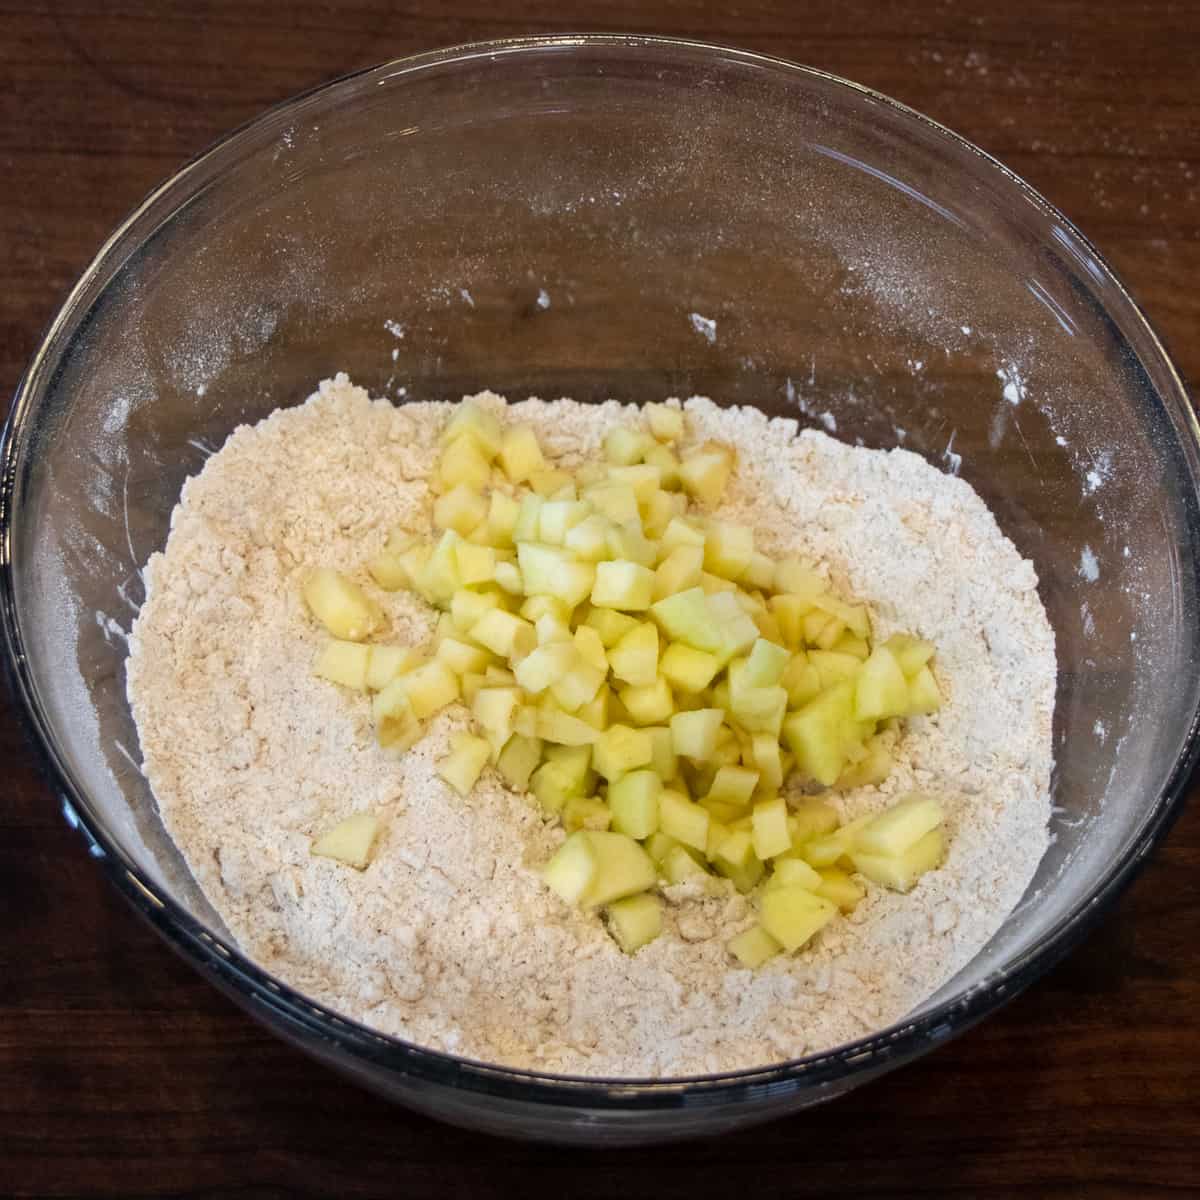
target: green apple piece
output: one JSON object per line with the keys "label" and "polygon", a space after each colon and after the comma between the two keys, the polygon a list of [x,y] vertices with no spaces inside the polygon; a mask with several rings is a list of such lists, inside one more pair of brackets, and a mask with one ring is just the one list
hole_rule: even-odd
{"label": "green apple piece", "polygon": [[521,659],[536,647],[536,632],[533,625],[518,616],[501,609],[490,609],[470,628],[470,636],[477,642],[502,658],[512,661]]}
{"label": "green apple piece", "polygon": [[761,790],[776,790],[783,785],[784,773],[781,749],[776,736],[769,733],[752,734],[748,761],[759,773]]}
{"label": "green apple piece", "polygon": [[722,499],[733,468],[733,453],[730,448],[711,442],[683,456],[680,468],[680,480],[683,487],[688,493],[709,507],[715,507]]}
{"label": "green apple piece", "polygon": [[645,891],[654,886],[657,880],[657,871],[652,859],[636,841],[626,835],[609,831],[583,831],[583,836],[588,839],[596,860],[596,872],[579,900],[585,907],[596,907],[609,904],[616,900]]}
{"label": "green apple piece", "polygon": [[382,621],[382,613],[377,604],[366,596],[362,589],[346,577],[329,568],[318,568],[310,572],[303,586],[303,596],[310,610],[333,637],[346,641],[361,642],[378,628]]}
{"label": "green apple piece", "polygon": [[658,678],[659,637],[657,627],[649,621],[635,623],[610,649],[608,661],[614,677],[636,687],[652,686]]}
{"label": "green apple piece", "polygon": [[789,851],[792,843],[787,821],[788,813],[786,803],[781,796],[755,804],[752,813],[752,837],[755,854],[763,861]]}
{"label": "green apple piece", "polygon": [[491,654],[480,647],[453,637],[445,637],[437,645],[435,657],[443,662],[458,675],[483,672],[492,660]]}
{"label": "green apple piece", "polygon": [[718,733],[724,720],[724,711],[718,708],[710,708],[677,713],[669,719],[674,751],[678,755],[702,762],[710,757],[715,747]]}
{"label": "green apple piece", "polygon": [[809,651],[807,657],[809,662],[816,671],[821,689],[825,690],[840,682],[855,681],[863,671],[864,663],[855,656],[834,651],[825,651],[813,648]]}
{"label": "green apple piece", "polygon": [[647,838],[657,831],[659,824],[659,797],[662,791],[662,782],[656,773],[648,769],[637,769],[629,772],[610,784],[607,801],[612,813],[612,828],[639,840]]}
{"label": "green apple piece", "polygon": [[730,711],[741,728],[751,733],[764,732],[778,738],[781,730],[787,707],[788,695],[783,687],[740,688],[736,691],[730,686]]}
{"label": "green apple piece", "polygon": [[863,662],[870,656],[871,646],[866,640],[855,636],[851,631],[846,630],[831,647],[832,652],[852,656]]}
{"label": "green apple piece", "polygon": [[595,880],[599,870],[599,858],[587,832],[581,831],[570,835],[542,870],[542,878],[552,891],[569,906],[579,904]]}
{"label": "green apple piece", "polygon": [[434,659],[415,668],[400,677],[396,682],[401,685],[408,698],[414,715],[419,720],[429,717],[460,697],[459,677],[443,662]]}
{"label": "green apple piece", "polygon": [[514,733],[503,747],[497,760],[497,770],[510,788],[518,792],[528,791],[530,777],[541,761],[543,746],[541,739],[536,737],[530,738]]}
{"label": "green apple piece", "polygon": [[333,639],[325,644],[318,656],[313,668],[314,674],[321,678],[348,688],[361,691],[366,689],[371,647],[356,642]]}
{"label": "green apple piece", "polygon": [[926,665],[933,656],[935,648],[932,642],[907,634],[897,634],[888,638],[884,646],[894,654],[906,678],[912,678]]}
{"label": "green apple piece", "polygon": [[837,908],[833,903],[797,885],[788,885],[764,891],[761,901],[760,920],[762,926],[787,952],[794,952],[803,946],[837,914]]}
{"label": "green apple piece", "polygon": [[767,887],[800,886],[816,894],[821,882],[821,877],[817,870],[800,858],[780,858],[774,865]]}
{"label": "green apple piece", "polygon": [[700,545],[681,545],[673,549],[655,570],[654,597],[656,601],[700,585],[704,552]]}
{"label": "green apple piece", "polygon": [[595,582],[591,592],[591,602],[594,607],[630,611],[640,611],[650,608],[653,598],[654,572],[641,564],[625,560],[614,560],[595,564]]}
{"label": "green apple piece", "polygon": [[783,732],[789,747],[796,759],[797,769],[824,786],[831,786],[842,772],[846,758],[847,726],[853,722],[854,689],[850,683],[840,683],[822,694],[799,710],[789,715],[783,723]]}
{"label": "green apple piece", "polygon": [[706,603],[712,618],[717,622],[720,644],[714,651],[723,662],[727,662],[748,650],[759,637],[759,630],[752,618],[742,607],[736,592],[720,592],[709,596]]}
{"label": "green apple piece", "polygon": [[544,811],[550,814],[560,812],[568,799],[585,795],[588,788],[590,759],[590,747],[567,747],[550,745],[543,748],[547,758],[532,774],[529,786]]}
{"label": "green apple piece", "polygon": [[716,656],[693,648],[681,642],[670,643],[663,655],[658,669],[674,690],[696,694],[709,686],[721,666]]}
{"label": "green apple piece", "polygon": [[704,553],[704,569],[713,574],[728,580],[740,579],[754,556],[754,541],[753,532],[749,527],[717,520],[708,523]]}
{"label": "green apple piece", "polygon": [[311,843],[310,852],[313,856],[327,857],[359,870],[365,869],[371,859],[371,852],[380,827],[379,819],[371,813],[356,813],[345,819]]}
{"label": "green apple piece", "polygon": [[728,942],[727,948],[743,967],[752,970],[757,968],[780,952],[783,947],[760,925],[756,925],[737,935]]}
{"label": "green apple piece", "polygon": [[564,826],[569,832],[581,829],[596,831],[604,831],[609,829],[612,817],[611,811],[605,802],[595,797],[569,797],[563,807],[561,817]]}
{"label": "green apple piece", "polygon": [[653,756],[653,740],[646,730],[633,728],[623,724],[614,724],[596,736],[592,757],[595,770],[611,783],[625,773],[650,764]]}
{"label": "green apple piece", "polygon": [[523,698],[521,691],[513,687],[484,687],[478,689],[472,703],[472,715],[479,726],[486,732],[495,736],[502,746],[513,731],[518,712],[522,706]]}
{"label": "green apple piece", "polygon": [[613,902],[606,910],[607,923],[610,932],[623,952],[629,956],[659,936],[662,930],[662,905],[657,896],[646,892]]}
{"label": "green apple piece", "polygon": [[673,789],[664,789],[659,795],[659,827],[661,831],[673,837],[681,843],[703,853],[707,850],[711,820],[710,815],[704,808],[690,801],[684,793]]}
{"label": "green apple piece", "polygon": [[856,849],[849,854],[855,870],[879,885],[895,891],[909,892],[923,874],[938,867],[945,857],[945,845],[943,831],[940,827],[931,830],[900,855],[872,854]]}
{"label": "green apple piece", "polygon": [[609,685],[605,683],[600,686],[592,700],[578,708],[574,715],[598,731],[602,731],[610,725],[609,711],[612,695]]}
{"label": "green apple piece", "polygon": [[920,668],[909,682],[909,696],[905,715],[924,715],[937,711],[941,706],[941,695],[936,680],[927,664]]}
{"label": "green apple piece", "polygon": [[[876,648],[861,666],[855,685],[855,714],[858,720],[881,720],[905,714],[909,706],[909,685],[894,654],[885,644]],[[809,658],[814,658],[816,651]]]}
{"label": "green apple piece", "polygon": [[822,869],[818,874],[820,882],[812,889],[814,893],[832,902],[844,913],[852,911],[865,895],[865,889],[850,875],[834,866]]}
{"label": "green apple piece", "polygon": [[618,695],[627,712],[634,722],[639,725],[658,725],[670,719],[675,712],[675,707],[672,692],[665,679],[660,677],[648,686],[636,686],[629,685],[619,690]]}
{"label": "green apple piece", "polygon": [[519,425],[508,428],[500,439],[498,456],[501,468],[512,483],[519,484],[527,481],[536,473],[544,469],[545,461],[536,435],[530,426]]}
{"label": "green apple piece", "polygon": [[945,815],[941,806],[934,797],[912,792],[869,821],[859,833],[856,849],[865,853],[897,856],[902,854],[933,829],[942,824]]}
{"label": "green apple piece", "polygon": [[583,658],[574,642],[564,643],[570,646],[575,655],[572,666],[551,684],[551,692],[561,708],[568,712],[577,712],[595,699],[605,680],[606,672]]}
{"label": "green apple piece", "polygon": [[709,872],[693,858],[682,844],[676,844],[665,856],[662,862],[662,874],[668,884],[680,884],[694,879],[705,880],[709,879]]}
{"label": "green apple piece", "polygon": [[465,733],[455,733],[449,739],[450,753],[438,762],[436,767],[438,775],[464,797],[470,793],[490,756],[490,746],[485,739]]}

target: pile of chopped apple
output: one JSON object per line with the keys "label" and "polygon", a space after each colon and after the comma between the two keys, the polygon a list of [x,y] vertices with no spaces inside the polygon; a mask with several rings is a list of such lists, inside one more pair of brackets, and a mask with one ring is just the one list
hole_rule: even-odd
{"label": "pile of chopped apple", "polygon": [[371,694],[379,745],[403,752],[421,736],[423,721],[455,701],[469,706],[478,733],[458,733],[438,771],[464,797],[490,763],[514,790],[532,793],[547,818],[561,822],[570,835],[543,872],[547,883],[565,902],[603,911],[615,940],[631,954],[662,929],[658,887],[721,877],[758,898],[759,924],[731,940],[730,951],[747,967],[801,947],[838,912],[852,910],[865,893],[860,877],[903,892],[943,860],[942,812],[930,797],[910,796],[881,815],[840,825],[837,807],[817,792],[881,783],[892,768],[891,750],[905,718],[935,712],[941,700],[930,666],[934,645],[906,634],[875,643],[867,608],[840,596],[815,566],[793,558],[774,559],[756,548],[753,530],[716,516],[736,462],[730,448],[711,442],[683,451],[684,415],[671,405],[646,406],[646,429],[614,428],[604,439],[604,460],[570,471],[548,464],[532,428],[502,425],[495,413],[464,402],[447,425],[435,475],[432,541],[398,528],[366,569],[380,589],[411,589],[441,611],[433,644],[424,650],[369,641],[384,625],[379,605],[351,580],[326,568],[311,572],[303,590],[308,607],[332,635],[315,664],[319,677]]}

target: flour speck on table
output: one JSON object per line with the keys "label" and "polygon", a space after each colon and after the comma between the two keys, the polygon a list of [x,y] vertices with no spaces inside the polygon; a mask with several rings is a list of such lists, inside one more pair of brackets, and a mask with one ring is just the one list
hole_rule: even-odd
{"label": "flour speck on table", "polygon": [[[409,592],[374,589],[363,567],[396,525],[426,531],[434,498],[428,483],[451,404],[374,400],[339,374],[303,404],[236,431],[184,487],[165,548],[146,564],[147,598],[132,632],[127,684],[147,773],[165,824],[203,890],[249,957],[307,996],[363,1023],[418,1044],[498,1064],[588,1075],[665,1077],[754,1067],[829,1048],[896,1022],[975,956],[1019,900],[1046,849],[1056,654],[1031,563],[1024,561],[971,487],[907,452],[858,449],[785,420],[695,397],[683,404],[690,442],[721,441],[738,453],[721,517],[753,527],[757,546],[771,554],[796,553],[828,565],[834,583],[868,605],[879,636],[902,630],[936,641],[941,711],[909,721],[884,784],[831,795],[845,819],[878,811],[914,788],[937,796],[945,810],[948,858],[905,895],[872,887],[851,915],[826,927],[805,950],[745,971],[726,950],[730,936],[756,923],[751,900],[731,887],[667,886],[663,935],[626,956],[594,917],[561,903],[538,875],[565,835],[489,769],[465,800],[434,772],[452,734],[468,725],[466,709],[447,708],[403,756],[378,747],[368,698],[335,688],[312,674],[322,640],[300,596],[306,571],[330,566],[358,580],[382,606],[392,639],[418,646],[432,635],[437,613]],[[532,399],[510,405],[487,391],[476,400],[534,428],[548,458],[569,468],[598,453],[606,432],[631,420],[630,407]],[[369,867],[360,872],[311,853],[313,837],[362,810],[379,815],[382,829]]]}

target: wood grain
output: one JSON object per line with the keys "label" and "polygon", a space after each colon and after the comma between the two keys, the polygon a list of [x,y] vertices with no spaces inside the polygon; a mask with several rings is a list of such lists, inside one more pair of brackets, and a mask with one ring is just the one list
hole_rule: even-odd
{"label": "wood grain", "polygon": [[[740,1135],[663,1150],[593,1154],[505,1144],[430,1123],[355,1090],[275,1041],[208,988],[129,915],[69,833],[10,715],[0,728],[6,784],[0,832],[0,1193],[45,1196],[493,1196],[522,1194],[695,1196],[758,1185],[772,1194],[1130,1196],[1200,1195],[1200,947],[1200,813],[1191,808],[1114,914],[1067,962],[991,1021],[930,1058],[832,1106]],[[1200,13],[1197,4],[922,0],[918,3],[646,0],[529,2],[344,0],[330,3],[203,0],[162,4],[57,0],[40,4],[0,3],[0,156],[5,178],[0,204],[0,386],[7,397],[68,286],[115,223],[149,188],[220,134],[277,100],[358,66],[438,45],[499,35],[573,28],[678,33],[773,52],[873,85],[944,122],[1003,159],[1069,213],[1124,275],[1193,383],[1200,375],[1200,105],[1194,84]]]}

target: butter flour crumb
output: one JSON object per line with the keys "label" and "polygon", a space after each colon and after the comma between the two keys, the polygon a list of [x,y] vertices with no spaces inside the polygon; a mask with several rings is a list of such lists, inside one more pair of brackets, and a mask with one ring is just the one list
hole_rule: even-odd
{"label": "butter flour crumb", "polygon": [[[427,530],[432,499],[426,482],[451,405],[374,401],[340,374],[303,404],[236,431],[183,490],[166,547],[146,564],[147,597],[129,640],[128,690],[148,775],[164,821],[201,887],[250,958],[314,999],[380,1030],[426,1046],[498,1064],[588,1075],[666,1077],[753,1067],[829,1048],[898,1021],[970,960],[1018,902],[1046,848],[1056,667],[1053,636],[1037,593],[1037,580],[970,486],[905,451],[861,450],[749,408],[721,409],[702,397],[686,401],[690,442],[718,439],[738,449],[738,468],[721,515],[750,525],[767,553],[799,552],[829,563],[834,581],[871,605],[880,636],[903,629],[934,639],[945,707],[933,717],[912,719],[887,783],[845,795],[844,817],[877,810],[913,786],[937,793],[947,810],[948,860],[905,897],[873,887],[852,915],[827,927],[810,949],[750,972],[736,967],[724,945],[754,920],[749,902],[731,889],[709,898],[684,885],[667,889],[665,934],[629,959],[593,917],[565,908],[536,876],[564,836],[488,771],[463,801],[433,771],[466,711],[448,709],[415,748],[398,760],[376,747],[366,697],[344,693],[310,674],[322,638],[299,598],[304,569],[325,564],[357,577],[386,608],[392,639],[418,643],[432,635],[433,613],[412,595],[378,591],[361,569],[395,524]],[[637,418],[629,407],[531,399],[507,406],[510,419],[532,423],[548,455],[571,467],[598,453],[606,430]],[[353,812],[376,812],[384,825],[371,865],[361,873],[309,854],[310,839]],[[477,401],[500,409],[505,401],[487,391]]]}

